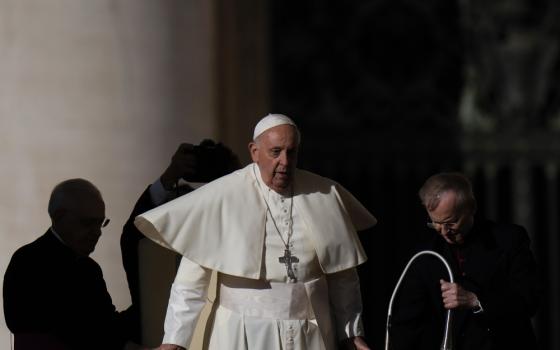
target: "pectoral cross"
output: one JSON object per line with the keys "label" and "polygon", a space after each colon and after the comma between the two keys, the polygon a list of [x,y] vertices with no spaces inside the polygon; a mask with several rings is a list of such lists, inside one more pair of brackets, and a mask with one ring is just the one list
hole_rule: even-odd
{"label": "pectoral cross", "polygon": [[284,254],[284,256],[279,257],[279,262],[286,265],[287,274],[289,278],[291,283],[293,283],[297,282],[297,279],[295,275],[292,267],[292,263],[298,263],[300,259],[296,257],[291,255],[291,251],[289,249],[285,249]]}

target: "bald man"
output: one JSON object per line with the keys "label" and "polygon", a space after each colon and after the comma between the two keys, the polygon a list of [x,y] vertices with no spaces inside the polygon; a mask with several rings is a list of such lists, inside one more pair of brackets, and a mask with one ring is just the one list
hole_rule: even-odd
{"label": "bald man", "polygon": [[253,162],[244,168],[216,180],[184,196],[137,217],[136,226],[148,237],[160,244],[180,253],[183,257],[172,288],[164,327],[166,332],[160,349],[170,350],[185,349],[190,342],[199,314],[205,302],[211,271],[218,271],[218,299],[207,332],[210,336],[205,349],[246,349],[250,350],[275,349],[320,349],[333,350],[341,346],[348,349],[369,349],[364,341],[361,320],[362,305],[358,279],[355,267],[367,260],[356,233],[374,225],[377,221],[349,192],[333,181],[296,168],[300,138],[298,128],[291,119],[283,115],[273,114],[265,117],[256,125],[249,150]]}
{"label": "bald man", "polygon": [[83,179],[70,179],[59,184],[53,189],[48,206],[48,212],[51,218],[52,225],[43,236],[17,250],[12,257],[4,277],[3,293],[4,309],[6,324],[15,337],[15,350],[38,349],[79,350],[100,349],[116,350],[127,349],[145,349],[127,341],[131,337],[129,325],[134,315],[133,309],[118,314],[107,290],[100,266],[88,256],[93,252],[101,234],[101,229],[107,225],[109,221],[105,216],[105,206],[100,192],[92,183]]}

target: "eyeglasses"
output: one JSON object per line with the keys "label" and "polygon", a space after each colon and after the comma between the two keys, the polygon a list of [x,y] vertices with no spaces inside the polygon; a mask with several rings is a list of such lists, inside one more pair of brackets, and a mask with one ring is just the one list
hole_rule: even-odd
{"label": "eyeglasses", "polygon": [[86,219],[80,219],[79,221],[81,226],[87,228],[91,229],[104,228],[109,224],[110,220],[111,219],[105,218],[101,221],[98,219],[92,218],[88,218]]}
{"label": "eyeglasses", "polygon": [[68,211],[75,222],[76,222],[82,227],[89,230],[92,229],[98,229],[105,228],[109,223],[111,219],[104,217],[105,218],[93,217],[83,217],[78,213],[72,210],[68,210]]}
{"label": "eyeglasses", "polygon": [[109,224],[110,220],[109,218],[105,218],[101,219],[97,218],[78,218],[79,225],[87,229],[99,229],[104,228]]}
{"label": "eyeglasses", "polygon": [[101,228],[104,228],[109,224],[110,220],[109,218],[104,218],[103,222],[101,224]]}
{"label": "eyeglasses", "polygon": [[441,230],[439,229],[444,228],[447,230],[453,230],[455,226],[459,223],[455,222],[438,222],[430,221],[432,222],[427,222],[427,226],[432,229],[437,230]]}

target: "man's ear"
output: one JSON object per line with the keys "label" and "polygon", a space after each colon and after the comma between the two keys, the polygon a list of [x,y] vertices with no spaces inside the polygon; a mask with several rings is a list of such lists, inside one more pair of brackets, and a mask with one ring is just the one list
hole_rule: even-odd
{"label": "man's ear", "polygon": [[258,161],[259,149],[257,144],[255,143],[257,142],[250,142],[248,146],[252,161],[256,163]]}

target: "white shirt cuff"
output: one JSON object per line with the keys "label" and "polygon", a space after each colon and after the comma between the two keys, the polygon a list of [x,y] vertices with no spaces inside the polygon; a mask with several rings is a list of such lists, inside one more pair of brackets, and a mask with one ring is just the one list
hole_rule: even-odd
{"label": "white shirt cuff", "polygon": [[163,186],[160,179],[158,178],[150,187],[149,189],[150,195],[152,202],[155,206],[158,206],[166,202],[166,201],[168,194],[164,187]]}

